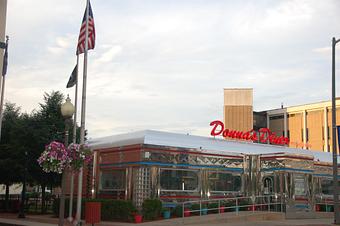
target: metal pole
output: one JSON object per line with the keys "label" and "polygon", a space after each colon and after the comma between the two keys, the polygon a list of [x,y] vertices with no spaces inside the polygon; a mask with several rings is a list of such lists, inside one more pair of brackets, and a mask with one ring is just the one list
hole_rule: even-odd
{"label": "metal pole", "polygon": [[[85,142],[85,122],[86,102],[86,95],[87,75],[87,61],[88,41],[88,28],[89,8],[89,0],[87,0],[86,11],[86,19],[85,40],[85,45],[84,58],[83,79],[82,99],[81,112],[81,120],[80,141],[80,145],[83,146]],[[77,224],[80,224],[81,218],[81,209],[82,189],[83,169],[84,168],[80,168],[78,176],[78,184],[77,203],[77,207],[76,220]]]}
{"label": "metal pole", "polygon": [[[2,77],[1,92],[0,109],[0,142],[1,140],[1,132],[3,116],[3,106],[4,98],[5,84],[5,80],[6,76],[4,75],[0,75]],[[7,50],[8,46],[8,41],[9,39],[7,35],[6,37],[6,51],[9,51]],[[4,65],[3,66],[4,68]],[[1,71],[2,73],[2,70]]]}
{"label": "metal pole", "polygon": [[[78,73],[79,69],[78,64],[79,66],[79,56],[77,53],[77,75],[75,89],[75,98],[74,103],[75,109],[73,121],[73,141],[72,139],[73,144],[76,144],[77,126],[77,108],[78,90]],[[68,220],[71,222],[73,218],[72,214],[73,210],[73,202],[74,184],[74,173],[75,172],[71,171],[71,175],[70,190],[69,210],[69,215]]]}
{"label": "metal pole", "polygon": [[[59,221],[58,226],[62,226],[64,225],[64,221],[65,203],[65,194],[66,176],[66,169],[62,174],[61,192],[59,210]],[[66,148],[68,146],[69,128],[69,118],[65,119],[65,137],[64,144]]]}
{"label": "metal pole", "polygon": [[[7,0],[0,0],[0,42],[5,42],[6,24],[7,6]],[[0,58],[0,72],[2,69],[3,65],[3,61],[4,51],[5,49],[0,48],[0,56],[3,56],[1,57]],[[2,81],[2,76],[0,76],[0,89],[1,87]],[[1,127],[0,129],[1,131]]]}
{"label": "metal pole", "polygon": [[336,132],[336,114],[335,83],[335,47],[336,43],[340,40],[336,40],[333,36],[332,43],[332,141],[333,161],[333,180],[334,210],[334,223],[338,225],[340,224],[339,199],[338,194],[337,165],[337,153]]}

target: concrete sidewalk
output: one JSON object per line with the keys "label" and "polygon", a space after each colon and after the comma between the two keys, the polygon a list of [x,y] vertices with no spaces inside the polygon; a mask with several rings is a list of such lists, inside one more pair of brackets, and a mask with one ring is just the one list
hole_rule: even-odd
{"label": "concrete sidewalk", "polygon": [[[286,220],[283,215],[272,213],[255,212],[251,213],[245,213],[237,215],[233,215],[229,213],[219,214],[213,214],[205,216],[196,216],[184,218],[174,218],[167,220],[160,220],[140,223],[139,226],[175,226],[184,225],[207,226],[205,225],[214,226],[330,226],[333,222],[333,218],[304,219],[294,220]],[[54,226],[58,225],[58,218],[54,217],[51,215],[26,215],[26,218],[22,219],[17,218],[17,214],[0,214],[0,226],[7,226],[12,225],[23,226]],[[132,226],[136,225],[135,223],[113,222],[103,222],[94,225],[99,226]],[[71,226],[73,225],[66,220],[64,226]],[[92,224],[86,224],[87,226]]]}

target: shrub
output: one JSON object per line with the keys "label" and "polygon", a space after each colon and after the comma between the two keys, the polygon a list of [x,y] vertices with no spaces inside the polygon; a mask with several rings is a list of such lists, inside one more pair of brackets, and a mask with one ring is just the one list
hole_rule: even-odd
{"label": "shrub", "polygon": [[208,211],[211,213],[218,213],[219,212],[219,208],[218,210],[219,206],[218,203],[209,203],[208,205],[208,209],[213,209]]}
{"label": "shrub", "polygon": [[142,211],[144,219],[148,220],[152,220],[156,219],[161,215],[162,205],[161,201],[158,199],[145,199],[142,205]]}
{"label": "shrub", "polygon": [[173,210],[172,214],[178,217],[182,217],[183,213],[183,209],[181,205],[177,205]]}
{"label": "shrub", "polygon": [[[192,215],[200,215],[200,204],[196,203],[191,205],[191,210],[195,212],[192,212]],[[203,209],[203,206],[202,207]]]}

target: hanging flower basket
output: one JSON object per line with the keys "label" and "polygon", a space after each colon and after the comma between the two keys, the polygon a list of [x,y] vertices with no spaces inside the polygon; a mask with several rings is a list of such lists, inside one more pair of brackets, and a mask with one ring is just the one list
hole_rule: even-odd
{"label": "hanging flower basket", "polygon": [[80,168],[92,161],[92,153],[90,149],[86,145],[82,146],[78,144],[70,144],[68,148],[65,148],[64,144],[54,141],[44,147],[46,148],[37,161],[44,171],[48,173],[51,172],[62,174],[66,168],[70,168],[75,171],[79,170]]}
{"label": "hanging flower basket", "polygon": [[70,160],[68,151],[65,147],[64,144],[54,141],[49,144],[45,146],[45,150],[44,151],[39,158],[38,161],[39,164],[46,173],[54,172],[57,173],[61,174],[64,170],[64,169],[68,167],[70,163]]}
{"label": "hanging flower basket", "polygon": [[69,148],[70,167],[75,171],[79,170],[80,168],[89,163],[92,161],[92,153],[88,146],[86,145],[84,145],[74,144],[73,143],[69,145],[68,150]]}

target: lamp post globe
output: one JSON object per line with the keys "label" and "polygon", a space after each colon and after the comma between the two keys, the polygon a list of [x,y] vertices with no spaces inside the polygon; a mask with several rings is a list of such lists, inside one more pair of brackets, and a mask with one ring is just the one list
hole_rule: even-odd
{"label": "lamp post globe", "polygon": [[65,102],[65,104],[64,102],[61,106],[61,112],[62,116],[66,119],[68,119],[72,117],[75,111],[75,107],[74,106],[71,102],[71,100],[68,95]]}
{"label": "lamp post globe", "polygon": [[[68,95],[65,102],[61,106],[61,113],[65,120],[65,137],[64,144],[67,149],[68,144],[69,128],[70,120],[72,117],[75,111],[75,108],[70,99]],[[64,224],[64,220],[65,200],[65,186],[66,174],[65,170],[62,174],[61,191],[60,201],[59,212],[59,226],[63,226]]]}

